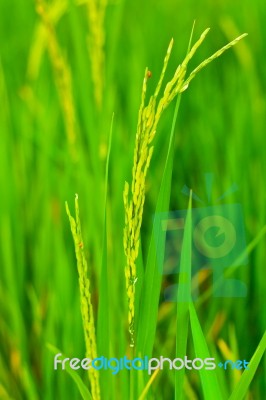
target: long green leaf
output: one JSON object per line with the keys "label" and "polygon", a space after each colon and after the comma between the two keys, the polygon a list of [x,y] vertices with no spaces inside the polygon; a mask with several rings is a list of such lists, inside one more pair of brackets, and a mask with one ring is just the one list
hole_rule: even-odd
{"label": "long green leaf", "polygon": [[[193,340],[196,357],[201,359],[210,358],[210,355],[209,351],[204,334],[201,327],[193,302],[191,302],[189,307],[191,326]],[[212,400],[214,399],[219,400],[223,399],[219,385],[217,376],[215,370],[207,370],[203,368],[199,370],[202,387],[204,395],[204,400]]]}
{"label": "long green leaf", "polygon": [[[157,265],[157,250],[159,245],[158,241],[163,239],[158,224],[154,224],[154,226],[150,243],[142,291],[143,295],[140,304],[139,324],[137,344],[137,352],[141,352],[144,355],[151,355],[155,335],[158,309],[159,298],[161,285],[162,275]],[[169,144],[168,152],[158,198],[155,215],[157,215],[162,212],[169,208],[171,184],[173,165],[174,151],[174,137],[176,120],[181,98],[179,94],[172,125],[172,129]],[[157,237],[157,242],[153,239]]]}
{"label": "long green leaf", "polygon": [[[81,378],[76,371],[70,368],[66,362],[65,369],[67,373],[68,373],[75,383],[81,395],[83,400],[92,400],[92,397],[88,389],[83,382]],[[62,352],[57,348],[50,344],[47,344],[47,348],[55,355],[59,353],[61,353],[63,358],[66,358]]]}
{"label": "long green leaf", "polygon": [[220,277],[215,281],[213,285],[202,294],[201,295],[197,301],[197,307],[201,306],[204,302],[210,298],[213,293],[219,288],[226,278],[230,278],[232,274],[238,270],[242,265],[242,260],[244,257],[252,252],[261,240],[266,234],[266,225],[264,225],[255,238],[251,241],[247,247],[239,256],[234,262],[235,266],[230,268],[225,271],[224,276]]}
{"label": "long green leaf", "polygon": [[237,385],[230,397],[229,400],[242,400],[245,396],[247,393],[250,384],[254,376],[260,362],[265,352],[266,348],[266,330],[248,366],[248,369],[245,370],[240,379],[240,380]]}
{"label": "long green leaf", "polygon": [[[137,351],[145,355],[151,355],[153,345],[155,336],[160,292],[162,277],[162,273],[158,265],[158,251],[160,239],[164,243],[165,235],[161,231],[161,227],[158,223],[154,223],[148,254],[143,286],[142,288],[143,297],[141,298],[139,314],[139,323],[140,329],[138,329]],[[169,208],[169,207],[174,155],[174,148],[175,128],[182,95],[180,93],[177,98],[171,129],[167,155],[164,167],[164,170],[156,207],[155,216]],[[187,54],[189,53],[191,45],[194,28],[194,23],[193,25],[189,42]],[[164,252],[162,248],[160,252]]]}
{"label": "long green leaf", "polygon": [[[188,210],[186,218],[180,263],[179,280],[178,278],[177,303],[176,344],[176,357],[184,358],[187,353],[188,326],[189,322],[189,304],[191,301],[191,248],[192,226],[192,214],[191,210],[192,202],[192,196],[190,195]],[[180,400],[184,398],[184,387],[185,369],[183,368],[180,370],[175,370],[175,400]]]}
{"label": "long green leaf", "polygon": [[[113,128],[114,115],[112,118],[109,139],[107,158],[106,162],[105,183],[104,215],[104,227],[103,238],[102,259],[102,263],[100,279],[99,298],[99,303],[97,325],[97,346],[99,354],[105,357],[109,358],[110,351],[109,346],[110,329],[109,324],[110,324],[109,307],[110,303],[109,298],[109,293],[107,259],[107,235],[106,216],[107,208],[108,186],[109,165],[111,149]],[[101,389],[104,398],[107,398],[108,393],[110,390],[110,375],[107,371],[103,371],[100,375]]]}

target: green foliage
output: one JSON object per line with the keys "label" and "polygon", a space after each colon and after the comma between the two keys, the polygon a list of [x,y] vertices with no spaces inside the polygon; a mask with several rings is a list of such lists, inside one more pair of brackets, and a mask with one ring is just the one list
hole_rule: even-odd
{"label": "green foliage", "polygon": [[[175,398],[199,399],[218,398],[236,400],[248,398],[261,399],[265,392],[265,289],[265,179],[266,173],[265,118],[266,102],[264,94],[266,79],[263,63],[266,51],[265,4],[261,1],[212,2],[180,1],[115,1],[73,0],[37,1],[37,11],[33,2],[2,0],[0,4],[0,188],[0,399],[89,399],[92,392],[87,374],[82,371],[53,371],[53,355],[59,347],[67,357],[85,358],[84,321],[88,316],[86,310],[81,313],[79,290],[90,285],[90,300],[87,304],[94,319],[97,354],[116,358],[143,355],[175,358],[184,354],[224,359],[221,342],[233,358],[250,360],[249,370],[236,372],[224,370],[176,373],[172,370],[157,371],[150,378],[145,371],[130,374],[125,370],[114,376],[109,370],[99,374],[102,399],[171,400]],[[204,175],[208,171],[215,175],[210,207],[235,181],[240,189],[221,201],[228,204],[241,203],[247,239],[248,265],[243,266],[241,254],[238,266],[225,270],[226,276],[241,280],[247,285],[247,298],[213,298],[212,273],[200,271],[199,297],[191,303],[168,303],[163,301],[162,289],[176,281],[162,275],[157,266],[155,237],[159,237],[152,222],[155,213],[187,208],[187,200],[180,192],[185,184],[205,202]],[[151,98],[160,79],[162,60],[171,37],[175,42],[165,75],[165,82],[172,82],[179,60],[184,59],[191,25],[196,16],[197,22],[195,27],[196,37],[207,26],[211,26],[211,34],[190,60],[183,86],[189,84],[196,73],[217,55],[215,51],[245,31],[250,35],[202,72],[199,78],[177,99],[176,108],[167,100],[168,109],[156,121],[157,132],[153,139],[154,150],[145,182],[145,202],[140,233],[139,253],[136,262],[137,277],[135,307],[135,348],[130,350],[128,332],[128,301],[124,276],[126,261],[123,248],[124,213],[123,198],[124,182],[131,180],[139,105],[143,75],[147,64],[152,74],[148,81],[146,97]],[[64,204],[73,202],[75,193],[79,194],[82,239],[77,228],[78,219],[70,219],[75,238],[76,258]],[[191,226],[188,222],[183,245],[182,267],[188,274],[192,265],[189,248]],[[191,287],[193,292],[196,280],[192,273]],[[200,206],[192,199],[192,209]],[[56,345],[47,351],[46,343]],[[179,92],[170,91],[171,99]],[[176,80],[170,89],[176,88]]]}

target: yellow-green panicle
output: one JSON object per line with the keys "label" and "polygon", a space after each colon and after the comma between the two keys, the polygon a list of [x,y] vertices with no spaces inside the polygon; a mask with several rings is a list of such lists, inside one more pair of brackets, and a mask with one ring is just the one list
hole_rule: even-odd
{"label": "yellow-green panicle", "polygon": [[135,306],[135,286],[137,282],[137,277],[136,262],[139,253],[140,239],[140,231],[142,223],[145,198],[146,175],[149,167],[153,152],[152,142],[155,136],[158,124],[164,111],[177,95],[185,91],[188,87],[191,80],[195,77],[197,73],[226,50],[235,45],[245,34],[237,38],[222,48],[200,64],[186,79],[187,67],[189,62],[208,34],[209,29],[206,29],[202,34],[198,40],[192,47],[181,64],[177,68],[172,79],[166,84],[161,98],[158,101],[158,97],[161,91],[163,82],[173,45],[173,39],[170,43],[165,58],[161,74],[157,86],[153,95],[151,96],[147,106],[145,106],[145,100],[147,88],[147,81],[151,75],[146,68],[142,90],[141,103],[139,111],[134,154],[134,160],[132,174],[132,180],[131,187],[126,181],[124,191],[125,224],[124,233],[124,250],[126,258],[125,274],[126,280],[126,286],[128,301],[128,318],[130,338],[130,346],[134,347],[134,328]]}
{"label": "yellow-green panicle", "polygon": [[[90,282],[88,278],[88,270],[87,263],[84,252],[80,220],[79,215],[78,197],[76,194],[75,203],[75,209],[76,217],[75,219],[71,216],[67,202],[66,204],[66,211],[69,218],[70,226],[73,238],[75,249],[79,279],[81,310],[86,348],[86,358],[93,359],[97,358],[97,351],[94,319],[93,310],[91,299],[90,286]],[[88,371],[90,381],[93,400],[100,400],[99,372],[91,367]]]}

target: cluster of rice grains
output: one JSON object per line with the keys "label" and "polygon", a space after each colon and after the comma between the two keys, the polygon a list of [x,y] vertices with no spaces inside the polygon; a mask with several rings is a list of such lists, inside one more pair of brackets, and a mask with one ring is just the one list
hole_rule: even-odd
{"label": "cluster of rice grains", "polygon": [[98,108],[101,109],[103,97],[104,75],[105,54],[104,53],[105,37],[104,24],[107,4],[107,0],[90,0],[86,2],[89,29],[88,42],[89,53],[91,61],[91,70],[92,78],[94,86],[94,94],[96,103]]}
{"label": "cluster of rice grains", "polygon": [[[72,75],[70,65],[60,46],[57,35],[55,25],[57,20],[68,10],[68,6],[67,2],[53,2],[48,4],[45,0],[35,0],[36,6],[36,10],[39,15],[45,31],[46,39],[46,44],[53,72],[58,94],[68,142],[69,152],[73,161],[76,161],[78,157],[78,123],[77,119],[73,92]],[[104,80],[104,69],[105,57],[104,50],[105,38],[104,23],[107,4],[107,0],[89,0],[85,1],[79,0],[77,4],[86,6],[88,23],[88,36],[87,40],[88,46],[88,51],[91,63],[91,71],[93,86],[95,104],[97,109],[101,110],[102,104]],[[37,42],[38,48],[41,43]]]}
{"label": "cluster of rice grains", "polygon": [[[90,289],[90,281],[88,277],[88,270],[87,263],[84,252],[83,243],[79,213],[78,196],[76,194],[75,203],[75,219],[71,216],[67,202],[66,204],[66,210],[69,220],[74,243],[77,262],[77,266],[79,278],[80,300],[84,334],[85,338],[86,352],[86,357],[92,360],[97,358],[97,350],[95,329],[95,325]],[[94,400],[100,400],[99,371],[91,367],[88,371],[89,378],[91,386],[92,396]]]}
{"label": "cluster of rice grains", "polygon": [[131,186],[126,181],[124,191],[125,224],[124,233],[124,250],[126,258],[125,274],[128,303],[128,317],[130,340],[130,346],[134,348],[134,327],[135,305],[135,288],[138,277],[136,265],[136,261],[139,253],[140,239],[140,231],[142,223],[145,198],[145,184],[147,172],[149,167],[153,152],[153,148],[152,143],[155,136],[158,124],[163,112],[176,96],[187,89],[191,80],[195,77],[197,73],[225,51],[234,45],[247,34],[244,34],[238,37],[205,60],[186,77],[188,63],[204,40],[210,29],[206,29],[195,44],[189,51],[182,63],[178,66],[172,79],[166,84],[162,96],[158,98],[162,87],[163,81],[173,46],[173,39],[170,43],[165,57],[162,71],[156,88],[147,105],[145,107],[145,99],[148,79],[151,75],[150,71],[146,68],[143,84],[141,102],[138,119],[134,155],[134,160]]}
{"label": "cluster of rice grains", "polygon": [[[188,53],[184,60],[178,67],[173,77],[165,86],[163,93],[159,98],[165,74],[173,46],[173,39],[170,43],[165,57],[162,71],[156,88],[146,107],[145,104],[147,83],[152,73],[146,69],[143,83],[141,103],[139,113],[135,146],[131,187],[126,181],[124,191],[125,224],[124,233],[124,250],[126,258],[125,274],[128,303],[128,317],[130,340],[130,346],[134,348],[135,289],[138,276],[136,262],[139,254],[140,236],[145,198],[145,182],[153,151],[152,143],[155,136],[158,124],[163,112],[176,96],[186,90],[190,82],[202,68],[238,42],[246,35],[240,36],[204,61],[186,78],[187,65],[205,38],[209,30],[206,29]],[[67,203],[66,210],[69,218],[75,249],[79,279],[81,310],[86,347],[86,356],[91,359],[97,358],[97,352],[94,317],[90,291],[90,281],[88,277],[88,267],[84,252],[79,214],[78,199],[76,194],[75,204],[76,216],[75,220],[71,215]],[[98,371],[90,368],[89,375],[93,399],[100,400],[100,388]]]}
{"label": "cluster of rice grains", "polygon": [[72,78],[70,67],[64,57],[58,41],[55,29],[51,10],[47,5],[46,1],[42,0],[35,0],[36,4],[36,10],[40,17],[46,32],[47,38],[47,47],[51,63],[53,70],[55,83],[57,88],[61,109],[67,137],[67,141],[69,150],[72,160],[76,160],[77,156],[77,141],[78,131],[76,114],[73,95]]}

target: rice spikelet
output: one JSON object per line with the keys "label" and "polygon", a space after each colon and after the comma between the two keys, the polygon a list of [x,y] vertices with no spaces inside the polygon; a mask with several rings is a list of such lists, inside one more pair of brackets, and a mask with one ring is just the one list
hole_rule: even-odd
{"label": "rice spikelet", "polygon": [[42,21],[47,33],[47,45],[50,59],[54,73],[54,77],[57,88],[60,103],[68,142],[69,151],[74,161],[76,161],[77,155],[76,143],[77,139],[77,130],[76,115],[73,97],[71,71],[63,56],[59,45],[54,27],[54,23],[46,4],[45,0],[36,0],[36,9]]}
{"label": "rice spikelet", "polygon": [[[67,202],[66,203],[66,210],[69,220],[74,243],[77,262],[77,266],[79,278],[80,298],[82,319],[86,346],[86,357],[92,360],[93,359],[97,358],[97,352],[95,328],[93,309],[91,301],[90,284],[88,277],[88,270],[87,263],[84,252],[82,235],[79,214],[78,195],[75,196],[75,219],[71,216]],[[93,368],[89,368],[88,372],[91,388],[93,400],[100,400],[99,372]]]}
{"label": "rice spikelet", "polygon": [[87,0],[86,2],[88,19],[89,27],[89,32],[88,43],[90,59],[91,59],[92,77],[94,88],[94,95],[96,103],[99,109],[101,108],[102,104],[104,81],[104,70],[105,56],[104,52],[105,36],[104,24],[107,2],[107,0]]}
{"label": "rice spikelet", "polygon": [[151,96],[147,106],[145,106],[145,100],[148,80],[151,75],[146,68],[143,84],[141,101],[138,118],[134,155],[134,161],[132,173],[132,183],[125,182],[124,193],[123,193],[125,213],[124,243],[124,250],[126,258],[125,274],[127,295],[128,299],[128,318],[130,338],[130,346],[134,348],[134,328],[135,306],[135,287],[137,280],[136,261],[139,253],[140,239],[140,231],[142,223],[145,198],[145,186],[147,173],[153,153],[153,149],[152,142],[155,136],[158,124],[163,112],[174,99],[179,94],[185,91],[188,87],[190,82],[196,75],[201,70],[225,51],[233,46],[247,34],[243,34],[222,48],[200,64],[186,79],[187,67],[189,62],[208,34],[209,29],[206,29],[190,50],[183,61],[177,68],[172,79],[165,86],[161,98],[158,100],[159,93],[161,92],[163,81],[173,46],[173,38],[170,43],[164,61],[162,71],[157,86],[153,95]]}

